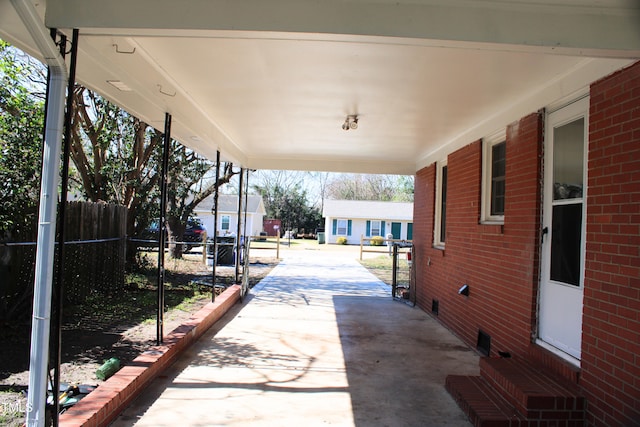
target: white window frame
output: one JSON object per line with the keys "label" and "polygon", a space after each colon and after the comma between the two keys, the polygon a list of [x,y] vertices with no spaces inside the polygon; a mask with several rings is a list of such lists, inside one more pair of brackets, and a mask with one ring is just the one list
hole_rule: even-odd
{"label": "white window frame", "polygon": [[[445,245],[445,236],[441,236],[442,206],[442,175],[443,168],[447,166],[447,159],[436,162],[436,187],[434,228],[434,240],[433,245],[435,248],[444,249]],[[449,180],[448,167],[447,169],[447,183]]]}
{"label": "white window frame", "polygon": [[[221,218],[221,230],[226,231],[230,230],[231,221],[230,220],[230,215],[222,215]],[[225,217],[227,220],[227,227],[226,229],[224,228],[225,222]]]}
{"label": "white window frame", "polygon": [[[337,219],[336,231],[336,235],[341,236],[347,236],[348,230],[348,220],[346,219]],[[344,224],[344,227],[341,227],[341,224]],[[344,230],[343,231],[343,232],[340,231]]]}
{"label": "white window frame", "polygon": [[[382,221],[380,220],[371,220],[370,223],[370,236],[381,236],[382,225]],[[376,224],[377,222],[377,232],[374,232],[375,229],[374,224]]]}
{"label": "white window frame", "polygon": [[492,150],[494,146],[503,142],[506,143],[506,131],[503,129],[483,139],[482,166],[481,215],[480,222],[486,224],[504,224],[504,215],[491,215],[492,185]]}

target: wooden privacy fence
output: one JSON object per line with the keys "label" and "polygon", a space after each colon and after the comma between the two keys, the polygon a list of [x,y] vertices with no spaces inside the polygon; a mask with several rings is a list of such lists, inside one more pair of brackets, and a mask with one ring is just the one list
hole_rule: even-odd
{"label": "wooden privacy fence", "polygon": [[[80,302],[93,293],[114,293],[124,288],[127,211],[127,207],[102,203],[78,202],[69,202],[67,209],[65,228],[66,235],[64,268],[65,300],[72,302]],[[14,318],[30,314],[33,294],[34,272],[36,246],[35,235],[32,242],[0,242],[0,319]],[[60,251],[56,244],[56,258]],[[54,280],[58,277],[56,272]]]}
{"label": "wooden privacy fence", "polygon": [[78,302],[83,300],[92,293],[111,293],[119,291],[124,287],[125,271],[127,208],[123,206],[103,203],[70,202],[67,209],[65,234],[66,233],[64,274],[65,288],[65,299],[69,301]]}

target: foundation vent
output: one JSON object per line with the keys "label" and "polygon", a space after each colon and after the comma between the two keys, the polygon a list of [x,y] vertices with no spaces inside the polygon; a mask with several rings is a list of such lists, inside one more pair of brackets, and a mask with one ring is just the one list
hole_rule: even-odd
{"label": "foundation vent", "polygon": [[481,330],[478,331],[477,345],[476,349],[483,355],[485,356],[489,356],[490,352],[490,344],[491,338],[488,334]]}
{"label": "foundation vent", "polygon": [[433,299],[432,302],[431,310],[432,314],[437,315],[438,315],[439,307],[439,301],[435,299]]}

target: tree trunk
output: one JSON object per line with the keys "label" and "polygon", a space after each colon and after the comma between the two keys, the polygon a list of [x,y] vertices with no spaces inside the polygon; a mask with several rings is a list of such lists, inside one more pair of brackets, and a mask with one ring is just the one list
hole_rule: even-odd
{"label": "tree trunk", "polygon": [[167,219],[167,229],[169,254],[170,258],[177,259],[182,259],[184,251],[184,245],[176,242],[182,242],[185,226],[179,218],[169,216]]}

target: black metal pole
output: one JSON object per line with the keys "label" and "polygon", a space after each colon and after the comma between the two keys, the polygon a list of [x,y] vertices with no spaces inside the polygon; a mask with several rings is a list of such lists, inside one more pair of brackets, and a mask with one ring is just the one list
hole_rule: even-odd
{"label": "black metal pole", "polygon": [[[54,329],[52,334],[54,338],[53,357],[55,365],[52,389],[54,403],[52,421],[54,427],[59,426],[59,405],[58,394],[60,386],[61,349],[62,343],[61,329],[63,306],[65,262],[66,257],[65,242],[65,222],[68,192],[69,168],[73,106],[73,95],[74,91],[77,60],[77,50],[79,35],[78,29],[74,29],[72,37],[71,54],[64,124],[64,135],[63,158],[61,177],[61,192],[58,219],[58,252],[57,285],[54,300],[57,308],[53,312],[52,324]],[[66,36],[62,35],[60,45],[61,56],[65,58]]]}
{"label": "black metal pole", "polygon": [[237,217],[236,245],[235,273],[235,283],[239,283],[240,253],[241,255],[241,234],[242,202],[243,190],[244,172],[244,168],[241,168],[239,176],[238,204]]}
{"label": "black metal pole", "polygon": [[[244,192],[244,202],[243,235],[243,243],[244,247],[243,247],[241,252],[243,255],[248,257],[248,252],[250,236],[247,235],[247,221],[248,199],[248,191],[249,169],[245,169],[246,175],[244,185],[245,183]],[[248,284],[246,275],[248,275],[248,270],[246,267],[248,259],[242,259],[242,283]],[[241,294],[244,298],[244,294],[249,288],[245,289],[243,284],[243,288]]]}
{"label": "black metal pole", "polygon": [[397,267],[398,245],[394,242],[392,246],[393,250],[392,269],[392,298],[396,298],[397,288]]}
{"label": "black metal pole", "polygon": [[[243,232],[246,240],[247,236],[247,220],[248,198],[248,193],[249,169],[245,169],[246,176],[245,178],[244,199],[244,223]],[[247,243],[245,240],[245,244]]]}
{"label": "black metal pole", "polygon": [[167,186],[168,172],[168,165],[170,152],[171,132],[171,115],[166,112],[165,117],[163,152],[160,181],[161,191],[159,226],[158,267],[158,274],[157,283],[158,287],[157,304],[157,344],[160,345],[163,341],[164,300],[164,284],[165,272],[164,263],[165,259],[166,225]]}
{"label": "black metal pole", "polygon": [[220,152],[218,149],[216,156],[216,169],[215,180],[214,201],[212,209],[214,218],[214,229],[212,253],[213,253],[212,268],[212,302],[215,301],[216,293],[215,283],[216,281],[216,275],[218,244],[218,207],[219,191],[219,187],[218,183],[220,175]]}

